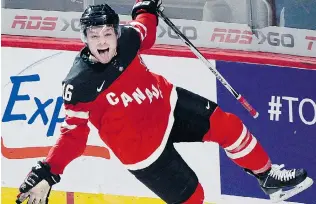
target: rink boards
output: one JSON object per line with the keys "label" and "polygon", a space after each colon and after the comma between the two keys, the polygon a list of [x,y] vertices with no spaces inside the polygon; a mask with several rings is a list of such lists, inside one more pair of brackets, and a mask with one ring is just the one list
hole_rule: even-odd
{"label": "rink boards", "polygon": [[[279,66],[282,63],[275,61],[278,66],[258,64],[260,59],[255,63],[236,62],[233,57],[214,56],[225,60],[216,61],[216,66],[232,86],[237,90],[259,111],[260,115],[255,121],[215,78],[212,74],[199,60],[195,59],[186,51],[170,54],[169,50],[159,48],[143,55],[143,59],[151,71],[162,75],[175,84],[183,87],[219,103],[225,111],[233,112],[242,118],[245,123],[267,150],[271,156],[272,161],[276,163],[284,163],[289,167],[303,167],[308,170],[312,178],[316,178],[315,140],[316,124],[316,64],[313,60],[308,64],[293,61],[283,62],[290,66]],[[17,188],[31,167],[37,160],[45,157],[50,146],[54,144],[58,136],[60,124],[63,120],[63,112],[61,100],[61,81],[68,71],[77,52],[61,50],[46,50],[23,48],[2,47],[2,80],[1,85],[2,99],[2,203],[11,203],[15,198]],[[157,197],[127,172],[116,158],[108,152],[92,127],[87,149],[82,157],[75,160],[67,167],[60,183],[54,187],[55,191],[52,196],[52,203],[154,203],[162,203]],[[205,190],[206,200],[211,203],[269,203],[254,179],[246,174],[229,160],[221,149],[215,144],[180,144],[176,146],[181,155],[196,172]],[[316,200],[312,192],[316,191],[314,187],[290,200],[296,203],[305,203],[310,204]],[[234,62],[227,62],[228,57]],[[274,109],[280,106],[279,112]],[[274,60],[269,60],[272,65]]]}

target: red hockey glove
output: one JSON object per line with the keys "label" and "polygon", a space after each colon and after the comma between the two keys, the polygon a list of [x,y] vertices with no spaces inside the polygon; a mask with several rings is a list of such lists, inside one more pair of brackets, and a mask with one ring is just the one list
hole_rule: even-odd
{"label": "red hockey glove", "polygon": [[48,204],[48,199],[52,185],[56,184],[56,183],[60,182],[60,177],[59,175],[55,175],[50,172],[50,167],[47,163],[43,163],[39,161],[36,166],[32,167],[32,169],[30,173],[29,173],[19,189],[20,192],[17,197],[16,203],[19,204],[26,200],[28,198],[29,198],[27,204]]}

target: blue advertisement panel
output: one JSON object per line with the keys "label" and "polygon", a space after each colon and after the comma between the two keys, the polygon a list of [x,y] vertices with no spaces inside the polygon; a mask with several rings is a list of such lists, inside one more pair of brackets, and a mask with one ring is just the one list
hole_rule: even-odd
{"label": "blue advertisement panel", "polygon": [[[316,180],[316,71],[312,70],[252,64],[225,62],[217,62],[218,69],[232,86],[244,96],[255,109],[260,113],[259,118],[253,119],[224,87],[217,81],[218,97],[218,102],[224,110],[238,115],[253,134],[261,143],[270,156],[272,163],[279,164],[285,164],[285,168],[303,168],[307,169],[310,177]],[[221,159],[221,189],[223,194],[262,198],[269,198],[259,189],[257,180],[247,174],[230,160],[222,149],[220,153]],[[291,198],[289,201],[298,202],[309,204],[316,203],[316,185],[314,185],[302,193]]]}

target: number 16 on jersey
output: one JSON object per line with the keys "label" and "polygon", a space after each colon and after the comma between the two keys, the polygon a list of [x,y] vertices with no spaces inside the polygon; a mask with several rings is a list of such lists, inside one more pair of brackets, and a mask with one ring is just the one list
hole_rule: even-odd
{"label": "number 16 on jersey", "polygon": [[71,91],[73,90],[73,85],[64,83],[62,87],[62,93],[63,93],[62,95],[63,99],[67,101],[71,101],[72,93]]}

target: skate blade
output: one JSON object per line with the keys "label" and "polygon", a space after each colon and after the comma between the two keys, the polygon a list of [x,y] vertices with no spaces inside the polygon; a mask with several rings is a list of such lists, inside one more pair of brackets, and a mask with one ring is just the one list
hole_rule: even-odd
{"label": "skate blade", "polygon": [[271,201],[275,203],[286,200],[286,199],[290,198],[299,193],[305,190],[310,187],[313,183],[313,181],[311,178],[307,177],[305,180],[293,188],[293,189],[285,191],[282,191],[282,189],[272,194],[270,194],[270,197]]}

